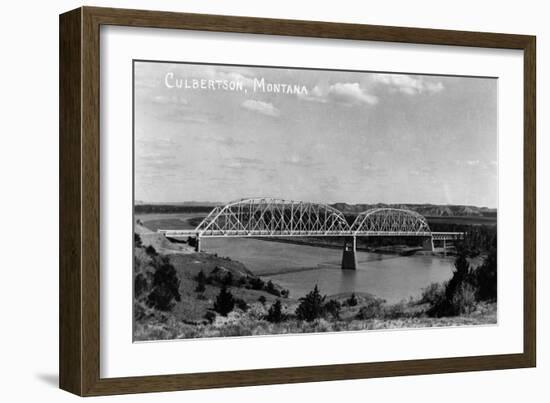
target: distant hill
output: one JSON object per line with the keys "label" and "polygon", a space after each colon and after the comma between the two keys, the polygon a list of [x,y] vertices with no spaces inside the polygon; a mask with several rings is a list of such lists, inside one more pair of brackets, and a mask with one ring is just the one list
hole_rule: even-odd
{"label": "distant hill", "polygon": [[357,214],[372,208],[388,207],[412,210],[426,217],[495,217],[498,210],[483,207],[460,205],[446,205],[424,204],[384,204],[380,203],[376,204],[357,204],[335,203],[330,205],[345,214]]}
{"label": "distant hill", "polygon": [[[483,207],[460,205],[411,204],[359,204],[335,203],[330,205],[348,216],[358,214],[372,208],[388,207],[406,209],[414,211],[426,217],[496,217],[497,210]],[[213,207],[226,204],[224,203],[192,201],[188,202],[160,203],[147,203],[135,201],[135,213],[207,213],[211,211]]]}

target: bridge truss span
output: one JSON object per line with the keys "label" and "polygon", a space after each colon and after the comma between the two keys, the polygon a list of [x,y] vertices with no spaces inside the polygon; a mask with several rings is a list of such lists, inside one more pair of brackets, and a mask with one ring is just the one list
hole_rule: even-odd
{"label": "bridge truss span", "polygon": [[341,212],[326,204],[267,198],[255,198],[251,199],[242,199],[223,206],[216,207],[199,225],[195,231],[199,237],[235,237],[252,236],[256,237],[269,236],[342,236],[350,233],[349,225]]}
{"label": "bridge truss span", "polygon": [[431,236],[432,233],[426,220],[423,216],[416,212],[409,210],[395,208],[383,207],[370,209],[358,215],[351,226],[351,232],[355,235],[386,236]]}

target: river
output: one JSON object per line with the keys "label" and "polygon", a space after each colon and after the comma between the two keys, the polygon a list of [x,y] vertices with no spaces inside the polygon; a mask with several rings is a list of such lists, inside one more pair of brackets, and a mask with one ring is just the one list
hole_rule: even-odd
{"label": "river", "polygon": [[205,252],[216,253],[220,256],[229,257],[246,265],[251,271],[265,279],[270,279],[289,290],[292,298],[302,297],[317,284],[322,294],[331,295],[353,292],[366,292],[382,298],[391,303],[420,296],[422,289],[434,282],[444,282],[452,276],[453,259],[423,255],[406,256],[386,255],[357,251],[358,268],[354,271],[340,269],[342,250],[253,239],[233,238],[234,239],[203,238],[201,247]]}

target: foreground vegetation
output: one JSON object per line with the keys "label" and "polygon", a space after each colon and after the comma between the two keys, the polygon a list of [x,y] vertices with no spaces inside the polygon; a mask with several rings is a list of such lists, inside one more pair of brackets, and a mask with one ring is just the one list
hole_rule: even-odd
{"label": "foreground vegetation", "polygon": [[496,323],[496,237],[488,252],[470,248],[471,241],[467,239],[458,245],[452,278],[443,284],[433,284],[426,288],[419,299],[392,304],[369,294],[348,294],[329,297],[322,295],[317,287],[302,298],[293,299],[285,289],[270,281],[265,281],[252,273],[241,263],[211,254],[190,252],[186,254],[162,255],[152,246],[144,244],[137,233],[135,237],[134,304],[135,327],[134,340],[149,340],[183,338],[346,331],[446,326],[474,325]]}

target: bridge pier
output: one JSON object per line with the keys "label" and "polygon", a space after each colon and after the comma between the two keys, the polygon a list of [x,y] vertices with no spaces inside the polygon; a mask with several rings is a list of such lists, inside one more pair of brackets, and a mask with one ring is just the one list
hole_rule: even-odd
{"label": "bridge pier", "polygon": [[423,250],[433,252],[434,250],[434,248],[433,237],[431,236],[427,237],[426,236],[423,240],[423,245],[422,243]]}
{"label": "bridge pier", "polygon": [[201,251],[200,248],[200,237],[197,233],[196,237],[195,250],[196,252],[200,252]]}
{"label": "bridge pier", "polygon": [[357,266],[356,253],[356,236],[351,237],[344,237],[344,246],[342,260],[341,268],[344,270],[356,270]]}

